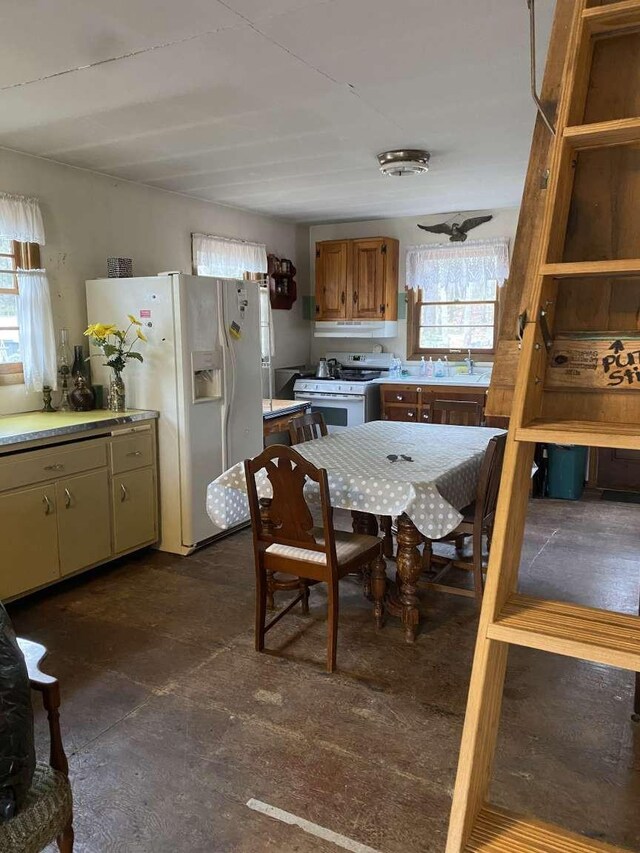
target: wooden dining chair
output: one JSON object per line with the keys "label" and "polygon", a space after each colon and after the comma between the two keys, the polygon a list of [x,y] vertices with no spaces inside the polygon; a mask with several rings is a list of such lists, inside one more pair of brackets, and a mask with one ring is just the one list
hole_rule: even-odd
{"label": "wooden dining chair", "polygon": [[68,765],[62,742],[59,721],[60,691],[57,679],[41,671],[38,666],[48,651],[43,645],[18,637],[17,642],[25,658],[31,689],[42,694],[43,704],[48,716],[50,743],[50,763],[37,762],[32,782],[23,807],[16,816],[5,822],[0,822],[0,852],[5,853],[23,853],[43,850],[56,840],[60,853],[72,853],[74,842],[72,794],[68,778]]}
{"label": "wooden dining chair", "polygon": [[[316,468],[294,449],[280,445],[272,445],[256,457],[244,463],[253,534],[256,581],[255,647],[258,652],[264,651],[266,633],[300,601],[306,611],[309,585],[326,582],[328,591],[328,627],[327,670],[333,673],[336,663],[339,602],[338,583],[342,577],[363,567],[370,567],[377,583],[385,583],[385,566],[381,551],[382,543],[377,537],[334,530],[333,517],[326,470]],[[267,572],[288,574],[305,580],[298,595],[266,625],[267,585]],[[305,486],[314,484],[319,490],[323,525],[316,528],[304,492]],[[272,497],[259,499],[256,477],[263,470],[271,485]],[[376,620],[380,624],[381,614],[376,613]]]}
{"label": "wooden dining chair", "polygon": [[433,423],[452,425],[480,426],[482,422],[482,406],[477,401],[451,400],[441,400],[435,399],[431,406],[432,418]]}
{"label": "wooden dining chair", "polygon": [[[427,586],[442,591],[474,597],[479,607],[482,600],[484,584],[483,549],[483,538],[486,534],[488,549],[490,547],[506,443],[506,433],[492,437],[485,452],[481,466],[475,501],[460,511],[464,518],[456,529],[443,538],[432,541],[445,542],[455,542],[456,550],[460,549],[466,538],[472,537],[472,560],[446,558],[431,554],[431,540],[426,540],[423,555],[423,566],[431,572]],[[474,591],[441,584],[443,578],[453,567],[473,571]],[[441,566],[437,571],[433,571],[434,564]]]}
{"label": "wooden dining chair", "polygon": [[323,415],[319,412],[309,412],[291,419],[289,423],[289,432],[291,445],[294,445],[328,435],[327,427]]}

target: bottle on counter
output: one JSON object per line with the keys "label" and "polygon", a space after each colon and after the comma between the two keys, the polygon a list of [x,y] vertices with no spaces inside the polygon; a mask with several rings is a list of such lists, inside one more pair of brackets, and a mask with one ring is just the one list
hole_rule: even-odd
{"label": "bottle on counter", "polygon": [[423,355],[419,366],[419,375],[425,377],[427,376],[427,364]]}
{"label": "bottle on counter", "polygon": [[430,356],[428,363],[426,365],[426,371],[425,375],[429,378],[433,378],[434,374],[434,365],[432,357]]}
{"label": "bottle on counter", "polygon": [[445,373],[445,369],[444,364],[441,358],[439,358],[435,364],[434,371],[434,375],[436,378],[440,378],[444,377]]}

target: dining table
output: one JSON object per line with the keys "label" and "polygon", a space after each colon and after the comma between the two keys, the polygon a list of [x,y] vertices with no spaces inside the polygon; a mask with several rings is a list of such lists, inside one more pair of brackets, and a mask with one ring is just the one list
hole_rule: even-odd
{"label": "dining table", "polygon": [[[390,519],[395,518],[397,527],[396,586],[388,595],[386,577],[372,579],[371,588],[377,622],[381,626],[385,613],[401,617],[407,642],[414,642],[419,622],[417,586],[423,567],[419,546],[441,538],[456,529],[463,517],[460,511],[475,500],[481,464],[489,439],[505,431],[495,428],[382,421],[375,421],[333,432],[320,438],[296,445],[294,449],[315,466],[326,470],[332,507],[351,511],[353,532],[377,535],[382,527],[384,552],[388,558],[394,553]],[[238,463],[209,484],[207,492],[207,512],[216,526],[226,530],[250,518],[243,464]],[[256,482],[258,492],[267,513],[272,487],[262,471]],[[319,501],[318,485],[309,483],[304,495],[309,502]]]}

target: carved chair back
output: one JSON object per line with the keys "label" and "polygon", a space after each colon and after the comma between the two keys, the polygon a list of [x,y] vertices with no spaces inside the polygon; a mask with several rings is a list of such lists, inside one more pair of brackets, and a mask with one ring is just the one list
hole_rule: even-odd
{"label": "carved chair back", "polygon": [[[283,445],[271,445],[253,459],[245,460],[244,465],[255,547],[257,552],[264,551],[271,543],[326,553],[328,566],[337,566],[333,517],[326,470],[317,468],[294,449]],[[310,483],[316,483],[319,489],[322,518],[322,538],[319,542],[314,534],[314,520],[303,490]],[[263,470],[271,485],[272,497],[259,499],[256,478]]]}

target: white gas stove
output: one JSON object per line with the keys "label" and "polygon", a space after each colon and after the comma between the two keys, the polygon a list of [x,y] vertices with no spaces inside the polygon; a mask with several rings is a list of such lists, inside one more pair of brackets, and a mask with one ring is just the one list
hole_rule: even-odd
{"label": "white gas stove", "polygon": [[340,366],[338,378],[308,378],[295,380],[294,389],[295,400],[306,400],[312,402],[312,410],[322,413],[330,432],[379,419],[380,415],[380,407],[378,386],[373,380],[388,373],[393,356],[389,353],[327,353],[327,361],[335,359]]}

